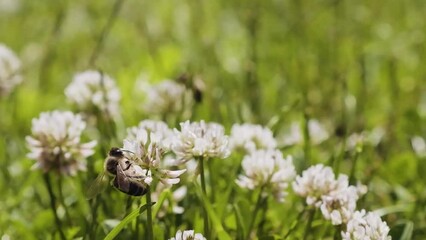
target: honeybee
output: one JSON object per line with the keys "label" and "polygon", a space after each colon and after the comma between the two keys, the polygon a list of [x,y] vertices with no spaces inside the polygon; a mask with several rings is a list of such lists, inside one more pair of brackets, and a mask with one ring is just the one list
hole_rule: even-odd
{"label": "honeybee", "polygon": [[139,166],[135,164],[129,159],[124,155],[124,150],[119,148],[113,147],[109,152],[108,156],[105,161],[104,166],[104,172],[99,175],[89,189],[87,195],[89,199],[93,198],[102,191],[105,187],[103,186],[105,182],[104,178],[107,173],[115,177],[111,182],[111,183],[115,188],[122,192],[132,196],[142,196],[147,193],[147,187],[141,182],[146,176],[147,170],[144,170]]}

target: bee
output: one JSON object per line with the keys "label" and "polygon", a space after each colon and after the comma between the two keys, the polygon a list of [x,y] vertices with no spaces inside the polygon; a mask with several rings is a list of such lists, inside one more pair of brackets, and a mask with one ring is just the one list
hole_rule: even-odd
{"label": "bee", "polygon": [[194,76],[190,74],[186,73],[184,73],[175,79],[178,83],[184,84],[188,89],[191,89],[192,93],[193,100],[197,103],[201,103],[203,100],[203,94],[205,90],[206,87],[204,81],[198,76]]}
{"label": "bee", "polygon": [[89,188],[87,193],[88,199],[92,199],[104,189],[104,179],[106,173],[115,177],[111,182],[111,183],[115,188],[122,192],[132,196],[142,196],[147,193],[147,186],[142,183],[142,179],[146,178],[146,174],[147,170],[144,170],[139,166],[129,159],[124,155],[124,150],[119,148],[113,147],[109,152],[108,156],[105,161],[104,166],[104,172],[99,175],[94,182]]}

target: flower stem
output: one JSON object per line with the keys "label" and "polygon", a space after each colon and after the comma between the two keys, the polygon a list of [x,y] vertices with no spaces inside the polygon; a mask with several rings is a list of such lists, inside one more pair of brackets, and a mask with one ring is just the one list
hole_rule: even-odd
{"label": "flower stem", "polygon": [[90,201],[91,215],[91,219],[90,225],[88,229],[87,236],[91,239],[95,238],[95,236],[97,225],[97,212],[100,201],[101,196],[97,196],[95,199],[91,199]]}
{"label": "flower stem", "polygon": [[250,223],[247,234],[247,238],[245,239],[251,239],[250,236],[251,233],[254,227],[255,222],[257,214],[263,203],[264,198],[262,197],[263,189],[263,185],[259,192],[259,195],[258,195],[253,216]]}
{"label": "flower stem", "polygon": [[303,132],[304,144],[303,148],[304,154],[304,168],[307,166],[311,165],[311,138],[311,134],[309,130],[309,116],[305,110],[304,115]]}
{"label": "flower stem", "polygon": [[57,216],[56,205],[56,198],[53,192],[53,190],[50,178],[47,172],[44,175],[44,179],[48,192],[50,199],[50,206],[55,219],[55,222],[57,226],[58,232],[59,230],[60,238],[63,240],[67,239],[66,238],[64,234],[61,226],[61,222],[58,215]]}
{"label": "flower stem", "polygon": [[[207,162],[209,174],[209,179],[210,189],[215,189],[214,183],[213,170],[214,169],[212,163],[213,165],[213,161],[209,161]],[[211,191],[210,193],[211,197],[210,195],[210,199],[213,203],[215,200],[215,191]]]}
{"label": "flower stem", "polygon": [[305,230],[303,239],[306,240],[311,230],[312,223],[316,212],[316,209],[311,209],[309,213],[309,215],[308,222],[307,222]]}
{"label": "flower stem", "polygon": [[[207,196],[205,180],[204,165],[204,160],[201,156],[201,158],[197,160],[199,160],[199,166],[201,182],[201,185],[203,193]],[[209,224],[207,211],[204,207],[203,209],[204,227],[204,233],[208,238],[210,235]]]}
{"label": "flower stem", "polygon": [[59,202],[63,207],[65,211],[65,215],[68,223],[71,223],[71,217],[68,210],[68,207],[66,206],[63,194],[62,179],[59,175],[58,177],[58,188],[59,198]]}
{"label": "flower stem", "polygon": [[360,149],[356,149],[355,155],[353,159],[351,168],[350,172],[349,181],[350,184],[356,184],[355,179],[355,173],[358,160],[360,154],[362,150]]}
{"label": "flower stem", "polygon": [[149,240],[153,240],[153,232],[152,215],[152,210],[151,191],[149,186],[148,189],[146,196],[147,208],[147,239]]}
{"label": "flower stem", "polygon": [[98,38],[95,46],[91,54],[89,62],[89,66],[91,67],[95,66],[95,62],[101,51],[103,46],[103,44],[109,33],[113,25],[122,6],[123,0],[116,0],[113,6],[113,8],[108,18],[107,22]]}
{"label": "flower stem", "polygon": [[292,231],[296,230],[300,222],[301,224],[302,220],[301,219],[302,217],[306,211],[306,205],[303,209],[298,215],[295,221],[291,226],[287,233],[286,234],[283,238],[284,239],[286,239],[294,232]]}

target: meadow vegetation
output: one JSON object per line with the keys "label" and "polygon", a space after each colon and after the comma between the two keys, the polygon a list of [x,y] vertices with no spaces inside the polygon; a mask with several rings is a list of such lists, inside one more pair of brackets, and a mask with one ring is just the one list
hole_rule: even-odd
{"label": "meadow vegetation", "polygon": [[[146,1],[115,0],[95,1],[67,1],[0,0],[0,239],[182,239],[237,239],[389,239],[424,239],[426,235],[426,83],[426,22],[424,18],[426,2],[421,0],[403,1],[288,0]],[[114,155],[113,146],[121,149],[122,158],[130,162],[119,162],[112,174],[105,170],[105,160]],[[140,196],[129,196],[129,183]]]}

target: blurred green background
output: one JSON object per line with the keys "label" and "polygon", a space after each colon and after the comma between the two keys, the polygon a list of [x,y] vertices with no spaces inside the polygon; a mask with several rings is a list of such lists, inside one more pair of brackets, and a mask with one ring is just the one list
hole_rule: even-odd
{"label": "blurred green background", "polygon": [[[389,213],[385,218],[391,228],[391,233],[398,239],[409,224],[414,224],[413,239],[424,239],[426,235],[426,198],[425,159],[414,154],[409,140],[416,135],[426,137],[426,21],[426,0],[401,1],[293,0],[263,1],[259,0],[209,1],[186,0],[176,1],[137,1],[125,0],[85,1],[81,0],[67,1],[0,0],[0,41],[13,49],[22,60],[24,80],[10,95],[1,99],[0,120],[0,233],[21,239],[45,239],[53,226],[49,210],[42,209],[49,204],[39,172],[29,170],[33,162],[26,158],[25,136],[30,134],[31,120],[41,112],[57,109],[69,109],[63,92],[75,73],[90,68],[100,69],[116,79],[122,94],[122,117],[124,126],[131,126],[148,116],[142,112],[141,81],[156,82],[166,78],[176,78],[184,72],[199,77],[205,82],[204,99],[193,115],[193,120],[205,119],[222,123],[228,130],[233,123],[249,122],[269,124],[277,136],[292,122],[310,118],[319,119],[327,128],[331,136],[327,142],[312,148],[309,163],[330,162],[333,157],[340,156],[340,143],[351,133],[381,127],[385,130],[385,137],[377,147],[365,148],[356,173],[357,179],[370,186],[370,191],[363,204],[370,209],[382,208]],[[78,191],[70,200],[70,206],[84,196],[79,186],[68,191]],[[303,159],[303,151],[292,148],[285,150]],[[338,170],[347,173],[349,162],[343,162]],[[103,152],[93,158],[103,159]]]}

